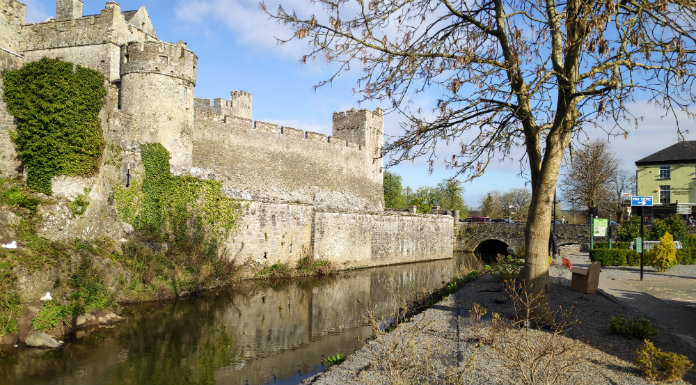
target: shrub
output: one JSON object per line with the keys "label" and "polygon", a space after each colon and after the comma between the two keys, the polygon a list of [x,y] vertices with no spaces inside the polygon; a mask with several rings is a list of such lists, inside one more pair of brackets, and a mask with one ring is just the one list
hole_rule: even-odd
{"label": "shrub", "polygon": [[689,234],[686,239],[683,243],[683,248],[692,248],[696,249],[696,234]]}
{"label": "shrub", "polygon": [[664,236],[660,239],[660,243],[654,246],[649,252],[647,258],[648,264],[654,267],[658,271],[665,271],[669,268],[677,263],[676,249],[675,248],[672,236],[670,233],[665,233]]}
{"label": "shrub", "polygon": [[666,233],[670,233],[673,237],[673,239],[682,242],[686,242],[689,236],[689,233],[685,222],[678,214],[674,214],[664,219],[656,219],[650,232],[649,239],[654,240],[660,240]]}
{"label": "shrub", "polygon": [[632,242],[635,238],[640,236],[640,216],[633,216],[626,220],[622,222],[617,229],[617,241]]}
{"label": "shrub", "polygon": [[634,339],[653,339],[657,334],[648,320],[643,317],[639,317],[638,319],[627,319],[622,315],[618,317],[612,317],[609,323],[609,331],[613,333]]}
{"label": "shrub", "polygon": [[644,376],[654,380],[662,380],[670,382],[681,380],[684,375],[693,367],[693,363],[684,355],[671,352],[665,352],[660,349],[655,347],[653,343],[646,339],[643,344],[637,351],[637,355],[635,362]]}
{"label": "shrub", "polygon": [[17,70],[5,72],[4,97],[8,110],[15,118],[17,129],[12,135],[19,159],[28,167],[27,184],[31,189],[51,195],[51,177],[58,175],[87,175],[97,170],[104,145],[103,132],[101,128],[98,114],[103,104],[106,91],[104,84],[104,77],[100,72],[63,61],[44,58],[36,62],[29,63]]}
{"label": "shrub", "polygon": [[499,258],[497,263],[493,264],[491,271],[495,277],[501,280],[506,280],[515,279],[518,275],[523,265],[523,262],[511,256],[507,256],[505,257]]}
{"label": "shrub", "polygon": [[[630,249],[630,242],[628,241],[615,241],[617,242],[612,242],[612,249]],[[594,249],[609,249],[609,247],[608,242],[595,242],[594,245]]]}
{"label": "shrub", "polygon": [[691,264],[696,263],[696,248],[684,248],[677,250],[677,264],[683,265],[687,265]]}

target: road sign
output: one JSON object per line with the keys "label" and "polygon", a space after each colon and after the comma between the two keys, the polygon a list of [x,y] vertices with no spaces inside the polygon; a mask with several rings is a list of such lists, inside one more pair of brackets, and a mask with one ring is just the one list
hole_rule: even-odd
{"label": "road sign", "polygon": [[632,210],[630,206],[626,208],[627,212],[627,213],[630,217],[631,213]]}
{"label": "road sign", "polygon": [[648,207],[649,205],[649,207],[653,206],[653,197],[651,196],[634,196],[632,197],[631,198],[631,206]]}

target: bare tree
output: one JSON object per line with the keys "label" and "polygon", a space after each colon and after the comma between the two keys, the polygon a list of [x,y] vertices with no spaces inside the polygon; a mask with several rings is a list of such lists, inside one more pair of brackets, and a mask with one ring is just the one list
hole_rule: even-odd
{"label": "bare tree", "polygon": [[614,178],[610,182],[610,186],[612,194],[610,202],[610,211],[615,214],[617,223],[618,222],[622,221],[624,214],[627,214],[623,206],[622,193],[632,193],[636,186],[636,181],[635,174],[626,172],[623,170],[619,170]]}
{"label": "bare tree", "polygon": [[[356,88],[363,98],[385,101],[405,117],[404,133],[384,146],[392,155],[392,163],[424,156],[435,161],[439,143],[457,144],[458,152],[439,157],[468,177],[480,175],[493,158],[510,156],[513,146],[524,148],[533,192],[525,234],[526,260],[522,275],[529,292],[548,292],[548,270],[547,249],[554,192],[563,157],[572,139],[585,127],[602,125],[620,132],[627,132],[620,124],[633,116],[627,108],[638,92],[651,98],[655,105],[673,113],[678,111],[693,115],[689,108],[696,98],[694,91],[696,4],[691,0],[411,0],[357,0],[314,0],[322,9],[320,15],[299,15],[282,7],[268,14],[293,29],[292,39],[307,39],[309,50],[301,59],[324,58],[336,65],[337,71],[318,85],[326,84],[353,66],[363,69]],[[423,114],[413,102],[415,94],[425,91],[440,93],[433,115]]]}
{"label": "bare tree", "polygon": [[526,221],[527,215],[531,201],[532,196],[530,191],[526,189],[522,188],[514,188],[503,194],[503,200],[508,207],[509,210],[515,212],[514,219],[520,221]]}
{"label": "bare tree", "polygon": [[574,202],[575,206],[583,207],[592,215],[599,215],[600,208],[604,209],[602,213],[606,215],[606,209],[613,200],[612,183],[618,176],[618,160],[611,152],[606,142],[596,140],[574,151],[568,162],[569,171],[562,179],[560,185],[566,201]]}

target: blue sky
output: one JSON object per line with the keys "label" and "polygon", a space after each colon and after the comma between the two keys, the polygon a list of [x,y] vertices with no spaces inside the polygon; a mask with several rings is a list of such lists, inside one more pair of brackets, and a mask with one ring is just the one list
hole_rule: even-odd
{"label": "blue sky", "polygon": [[[333,112],[358,107],[374,109],[378,104],[358,104],[354,94],[355,78],[349,75],[340,78],[331,85],[315,90],[312,86],[331,74],[331,68],[324,60],[300,65],[299,59],[306,49],[300,42],[279,47],[273,36],[288,37],[288,31],[268,18],[260,9],[257,0],[123,0],[118,2],[124,11],[137,9],[143,5],[147,8],[159,38],[171,42],[183,41],[198,55],[198,68],[196,97],[207,98],[222,97],[228,99],[231,90],[244,90],[253,94],[253,119],[274,122],[301,129],[330,134]],[[623,168],[632,173],[635,161],[672,144],[678,139],[673,120],[665,118],[646,101],[637,101],[633,108],[644,116],[639,129],[631,132],[628,138],[609,138],[611,145]],[[472,208],[478,207],[481,195],[491,190],[505,191],[517,187],[525,187],[525,178],[521,175],[519,161],[491,163],[485,175],[465,185],[465,198]],[[455,173],[436,164],[431,175],[424,160],[397,166],[390,170],[402,176],[404,183],[415,189],[420,186],[433,186]],[[55,0],[25,0],[28,22],[42,21],[55,14]],[[399,135],[399,116],[390,113],[385,119],[385,131],[387,135]],[[98,14],[105,4],[105,0],[84,0],[84,14]],[[284,8],[311,11],[310,0],[283,0]],[[681,118],[682,129],[691,130],[685,137],[689,140],[696,140],[696,128],[694,122]],[[436,96],[423,95],[419,101],[424,111],[435,107]],[[598,138],[607,139],[607,135],[600,131],[588,132],[588,139]],[[269,8],[274,9],[273,2],[269,2]]]}

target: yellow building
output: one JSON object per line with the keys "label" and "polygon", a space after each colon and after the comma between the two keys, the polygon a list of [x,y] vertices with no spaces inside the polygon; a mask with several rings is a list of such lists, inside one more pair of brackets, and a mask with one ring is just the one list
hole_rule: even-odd
{"label": "yellow building", "polygon": [[677,202],[681,206],[696,206],[696,141],[681,141],[635,162],[637,168],[636,178],[637,196],[653,196],[654,206],[676,206]]}

